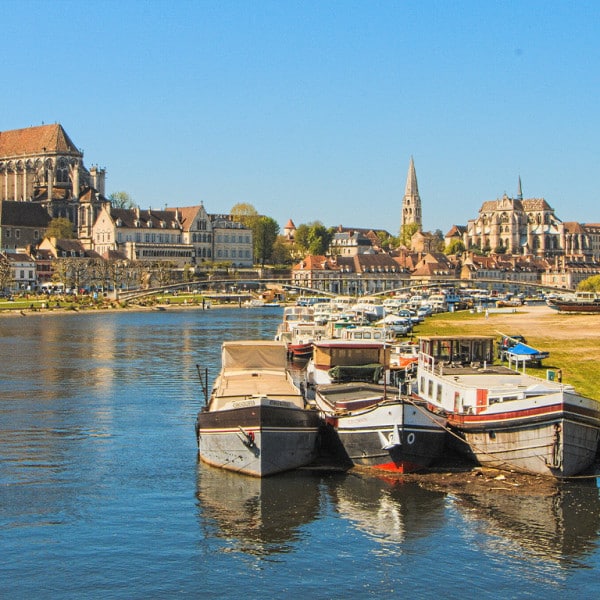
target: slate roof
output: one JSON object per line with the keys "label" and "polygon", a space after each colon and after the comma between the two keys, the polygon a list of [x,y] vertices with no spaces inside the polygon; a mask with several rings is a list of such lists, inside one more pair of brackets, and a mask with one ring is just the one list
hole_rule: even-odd
{"label": "slate roof", "polygon": [[32,227],[45,228],[50,223],[51,218],[48,213],[41,205],[32,202],[4,201],[0,201],[0,224],[7,226]]}
{"label": "slate roof", "polygon": [[[148,224],[151,223],[153,228],[159,229],[180,229],[179,225],[174,225],[175,217],[175,212],[168,210],[164,211],[147,209],[146,210],[136,209],[124,209],[111,207],[110,215],[116,223],[119,218],[121,222],[121,227],[130,228],[136,228],[136,220],[140,222],[139,228],[148,228]],[[161,226],[161,222],[165,222],[166,227],[164,228]]]}
{"label": "slate roof", "polygon": [[25,155],[48,154],[56,153],[81,155],[81,153],[73,143],[60,124],[51,124],[0,132],[0,158],[5,158]]}

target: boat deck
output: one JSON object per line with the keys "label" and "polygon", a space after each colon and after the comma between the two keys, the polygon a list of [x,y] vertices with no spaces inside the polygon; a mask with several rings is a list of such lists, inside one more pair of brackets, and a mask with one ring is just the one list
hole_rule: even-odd
{"label": "boat deck", "polygon": [[455,375],[520,375],[520,373],[503,365],[486,365],[485,367],[479,364],[447,363],[442,363],[438,362],[436,368],[436,373],[444,376]]}
{"label": "boat deck", "polygon": [[303,407],[303,399],[300,391],[286,373],[280,373],[273,371],[234,371],[221,377],[215,390],[215,396],[221,399],[238,397],[243,398],[262,395],[277,399],[284,399],[294,401]]}

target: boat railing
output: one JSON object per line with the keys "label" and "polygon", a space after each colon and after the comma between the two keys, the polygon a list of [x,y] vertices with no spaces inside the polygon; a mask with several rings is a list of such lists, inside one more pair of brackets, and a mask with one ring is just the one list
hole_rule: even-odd
{"label": "boat railing", "polygon": [[418,358],[418,362],[419,368],[426,372],[435,373],[436,359],[432,356],[423,352],[419,352]]}

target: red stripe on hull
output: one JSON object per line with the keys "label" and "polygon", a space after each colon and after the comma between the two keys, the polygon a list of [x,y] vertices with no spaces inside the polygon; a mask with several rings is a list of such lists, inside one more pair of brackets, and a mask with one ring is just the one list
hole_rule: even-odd
{"label": "red stripe on hull", "polygon": [[449,423],[453,425],[472,424],[484,424],[487,422],[500,422],[533,417],[548,416],[553,415],[566,417],[570,415],[588,417],[594,419],[600,419],[600,412],[562,403],[553,405],[521,410],[501,412],[499,413],[487,413],[476,415],[460,415],[452,414],[448,416]]}

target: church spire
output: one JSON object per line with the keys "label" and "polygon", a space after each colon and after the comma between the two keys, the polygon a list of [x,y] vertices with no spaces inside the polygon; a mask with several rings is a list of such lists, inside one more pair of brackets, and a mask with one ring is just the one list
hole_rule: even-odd
{"label": "church spire", "polygon": [[413,157],[411,155],[406,182],[405,192],[402,203],[401,229],[406,225],[416,223],[420,231],[422,228],[421,205],[421,200],[419,194],[416,174]]}
{"label": "church spire", "polygon": [[517,196],[519,200],[521,200],[523,199],[522,186],[520,175],[519,174],[518,183],[518,189]]}

